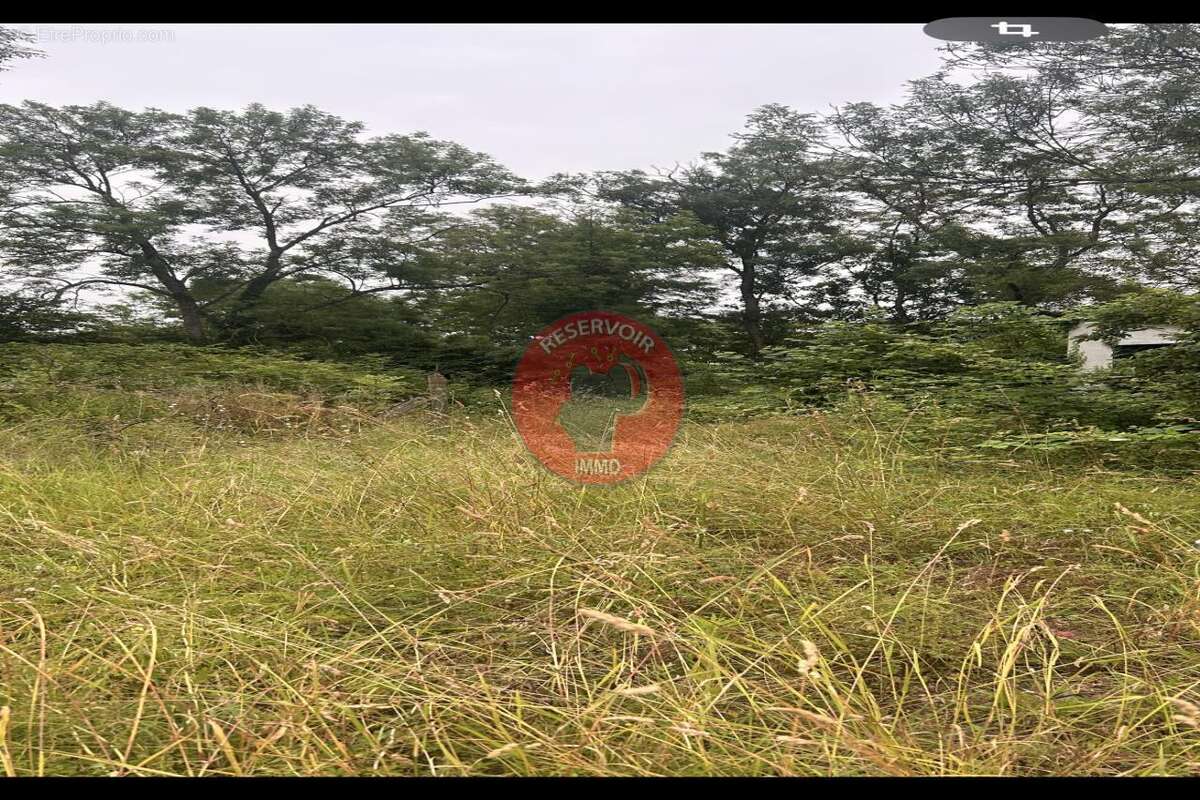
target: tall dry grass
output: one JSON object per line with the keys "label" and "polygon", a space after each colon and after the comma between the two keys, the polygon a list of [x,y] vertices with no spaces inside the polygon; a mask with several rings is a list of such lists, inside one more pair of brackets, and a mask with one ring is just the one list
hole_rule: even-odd
{"label": "tall dry grass", "polygon": [[54,419],[0,429],[0,771],[9,775],[700,775],[1193,774],[1200,770],[1200,478],[918,452],[868,418],[813,416],[686,426],[670,455],[650,475],[615,488],[568,485],[535,465],[503,417],[351,421],[277,398],[243,398],[244,407],[193,396],[163,417],[100,434]]}

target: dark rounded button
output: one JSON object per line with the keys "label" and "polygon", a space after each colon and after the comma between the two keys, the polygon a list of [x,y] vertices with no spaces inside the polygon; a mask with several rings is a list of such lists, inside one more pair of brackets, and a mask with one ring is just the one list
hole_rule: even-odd
{"label": "dark rounded button", "polygon": [[1028,17],[1009,16],[1005,17],[960,17],[939,19],[924,26],[923,31],[931,37],[948,41],[964,41],[986,43],[1039,42],[1043,41],[1060,42],[1079,41],[1101,37],[1107,34],[1107,28],[1102,22],[1084,18],[1060,17]]}

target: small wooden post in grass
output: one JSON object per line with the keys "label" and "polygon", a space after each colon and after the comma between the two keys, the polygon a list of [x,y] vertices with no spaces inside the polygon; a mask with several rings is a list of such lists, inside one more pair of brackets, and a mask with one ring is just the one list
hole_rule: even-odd
{"label": "small wooden post in grass", "polygon": [[428,385],[429,409],[437,413],[445,413],[448,405],[448,382],[446,378],[436,370],[428,375]]}

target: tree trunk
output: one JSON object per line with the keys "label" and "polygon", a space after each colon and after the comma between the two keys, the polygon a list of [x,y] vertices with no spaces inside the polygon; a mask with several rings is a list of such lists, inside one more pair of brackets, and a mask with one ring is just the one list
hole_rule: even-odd
{"label": "tree trunk", "polygon": [[911,321],[905,305],[907,299],[907,295],[904,289],[900,286],[898,280],[895,283],[895,296],[893,302],[893,321],[904,325]]}
{"label": "tree trunk", "polygon": [[755,361],[759,358],[764,345],[764,340],[761,327],[761,309],[757,291],[756,270],[752,259],[743,256],[742,260],[743,266],[741,273],[740,290],[743,309],[742,317],[744,329],[747,335],[750,348],[750,355]]}
{"label": "tree trunk", "polygon": [[[179,311],[184,330],[189,341],[195,344],[204,344],[207,340],[207,334],[199,305],[184,281],[179,278],[148,236],[135,230],[133,238],[157,281],[167,292]],[[109,190],[100,196],[103,203],[109,207],[116,210],[122,222],[132,225],[132,216],[128,209],[117,200]]]}
{"label": "tree trunk", "polygon": [[184,282],[179,279],[152,243],[144,237],[140,237],[139,246],[150,267],[152,272],[161,285],[166,289],[178,309],[187,338],[194,344],[204,344],[207,340],[207,334],[199,305]]}
{"label": "tree trunk", "polygon": [[234,343],[247,343],[252,337],[252,312],[259,303],[266,291],[278,278],[281,267],[279,255],[273,254],[268,256],[266,269],[247,283],[242,292],[238,294],[226,319],[226,328],[227,338]]}
{"label": "tree trunk", "polygon": [[179,311],[183,327],[189,341],[194,344],[204,344],[207,340],[207,334],[199,307],[194,298],[189,295],[174,295],[172,298]]}

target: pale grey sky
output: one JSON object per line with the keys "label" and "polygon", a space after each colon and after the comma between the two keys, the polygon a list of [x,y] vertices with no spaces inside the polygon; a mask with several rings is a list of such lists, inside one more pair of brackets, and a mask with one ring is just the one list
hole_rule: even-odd
{"label": "pale grey sky", "polygon": [[59,106],[106,100],[122,107],[183,111],[200,105],[232,109],[257,101],[277,110],[305,104],[366,123],[372,133],[425,131],[487,153],[526,178],[538,179],[552,173],[659,166],[692,160],[700,151],[723,149],[750,110],[773,101],[806,111],[825,111],[831,104],[863,100],[885,103],[902,100],[905,82],[931,73],[939,66],[938,41],[923,35],[920,25],[645,24],[371,25],[78,25],[19,25],[38,36],[46,59],[18,62],[0,77],[0,102],[35,100]]}

